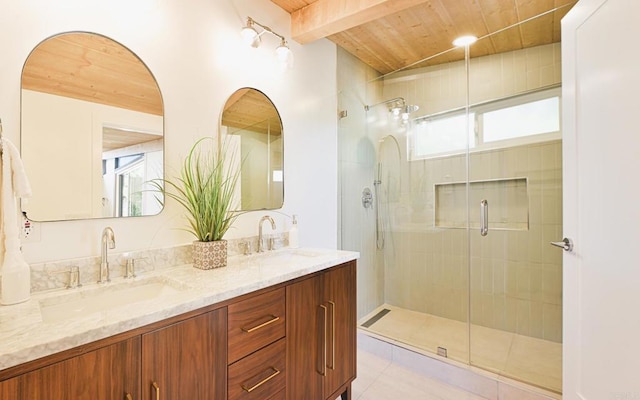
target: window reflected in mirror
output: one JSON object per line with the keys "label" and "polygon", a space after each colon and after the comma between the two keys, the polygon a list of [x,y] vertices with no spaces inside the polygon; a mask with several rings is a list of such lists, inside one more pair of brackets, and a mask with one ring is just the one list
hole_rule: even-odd
{"label": "window reflected in mirror", "polygon": [[22,209],[33,221],[47,221],[155,215],[162,209],[154,197],[159,194],[148,191],[148,181],[164,177],[163,155],[164,141],[163,102],[157,82],[145,64],[132,52],[122,45],[102,35],[83,32],[68,32],[51,37],[38,44],[28,57],[23,68],[21,84],[22,93],[21,114],[21,146],[22,158],[32,187],[33,197],[22,204]]}
{"label": "window reflected in mirror", "polygon": [[237,158],[241,164],[240,187],[237,193],[241,210],[277,209],[282,207],[284,198],[283,147],[283,130],[280,116],[272,101],[261,91],[251,88],[242,88],[232,94],[227,101],[223,110],[221,122],[221,133],[234,144],[229,148],[235,148],[239,153]]}

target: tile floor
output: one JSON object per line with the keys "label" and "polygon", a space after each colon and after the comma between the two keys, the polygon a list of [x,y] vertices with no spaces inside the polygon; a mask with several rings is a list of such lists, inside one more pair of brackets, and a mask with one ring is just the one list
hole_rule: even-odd
{"label": "tile floor", "polygon": [[427,377],[402,367],[384,358],[379,357],[362,350],[358,350],[358,376],[352,386],[354,400],[389,400],[393,399],[414,400],[485,400],[485,398],[474,395],[461,389]]}
{"label": "tile floor", "polygon": [[[562,344],[475,325],[471,325],[471,364],[501,375],[557,392],[562,390]],[[438,346],[446,348],[448,358],[465,363],[469,362],[468,328],[466,323],[403,309],[387,305],[383,305],[359,322],[365,322],[383,308],[392,310],[368,328],[361,328],[377,334],[435,353]]]}

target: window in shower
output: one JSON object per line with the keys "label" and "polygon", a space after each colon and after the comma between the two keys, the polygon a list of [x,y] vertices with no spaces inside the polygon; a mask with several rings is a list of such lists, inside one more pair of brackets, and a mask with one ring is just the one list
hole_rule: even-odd
{"label": "window in shower", "polygon": [[412,159],[422,159],[440,156],[446,156],[466,152],[468,142],[470,147],[474,147],[475,139],[474,127],[473,126],[474,115],[472,112],[469,117],[469,125],[466,130],[467,117],[464,111],[451,112],[441,115],[428,118],[422,118],[417,122],[413,128],[413,144]]}
{"label": "window in shower", "polygon": [[460,109],[435,115],[422,117],[414,121],[411,144],[411,159],[416,160],[455,155],[466,152],[468,146],[471,151],[487,150],[546,141],[560,138],[560,87],[515,96],[502,100],[488,102],[471,107],[468,118],[469,126],[465,129],[467,118],[464,111]]}
{"label": "window in shower", "polygon": [[536,141],[542,141],[546,139],[538,135],[560,133],[560,87],[548,90],[538,91],[477,107],[476,116],[476,122],[478,142],[484,144],[505,141],[506,145],[513,146],[516,139],[528,137],[532,137]]}

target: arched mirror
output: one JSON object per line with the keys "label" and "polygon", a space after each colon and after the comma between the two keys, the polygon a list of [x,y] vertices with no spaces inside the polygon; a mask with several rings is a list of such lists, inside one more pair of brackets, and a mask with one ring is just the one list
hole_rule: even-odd
{"label": "arched mirror", "polygon": [[276,209],[282,207],[284,198],[283,151],[283,129],[280,116],[272,101],[261,91],[251,88],[242,88],[233,93],[227,101],[222,112],[221,125],[221,134],[236,143],[233,147],[242,154],[237,159],[242,161],[239,193],[240,197],[239,203],[242,210]]}
{"label": "arched mirror", "polygon": [[155,78],[140,58],[122,45],[102,35],[83,32],[69,32],[50,37],[39,44],[29,55],[23,68],[21,84],[22,99],[21,110],[21,149],[23,161],[32,187],[33,197],[21,205],[30,220],[47,221],[154,215],[161,211],[161,207],[154,197],[157,193],[150,192],[146,182],[163,176],[163,151],[164,145],[163,100]]}

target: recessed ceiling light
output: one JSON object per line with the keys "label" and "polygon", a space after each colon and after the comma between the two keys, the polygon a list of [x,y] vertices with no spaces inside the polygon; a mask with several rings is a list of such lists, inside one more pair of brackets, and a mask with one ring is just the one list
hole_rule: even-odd
{"label": "recessed ceiling light", "polygon": [[476,42],[477,41],[477,37],[470,35],[466,35],[468,36],[462,36],[458,38],[455,39],[452,43],[454,46],[459,47],[465,47],[470,45]]}

